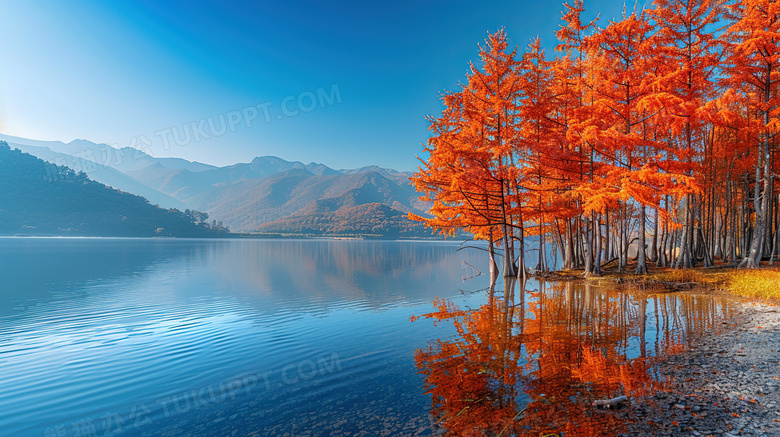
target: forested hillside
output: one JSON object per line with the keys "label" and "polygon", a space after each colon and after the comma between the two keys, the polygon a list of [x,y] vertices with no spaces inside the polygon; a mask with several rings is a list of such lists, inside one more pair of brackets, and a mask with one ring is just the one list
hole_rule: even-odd
{"label": "forested hillside", "polygon": [[215,223],[207,224],[208,215],[194,211],[183,212],[176,209],[164,209],[150,204],[145,198],[116,190],[91,180],[83,173],[77,173],[70,169],[45,162],[35,157],[17,150],[13,150],[4,142],[0,141],[0,235],[117,236],[149,237],[154,236],[199,237],[224,235],[227,231]]}

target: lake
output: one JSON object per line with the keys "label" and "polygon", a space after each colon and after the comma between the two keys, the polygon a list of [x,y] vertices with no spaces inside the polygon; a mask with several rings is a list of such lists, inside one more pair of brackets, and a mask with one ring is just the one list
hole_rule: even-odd
{"label": "lake", "polygon": [[[629,390],[636,394],[661,388],[653,372],[653,356],[679,351],[696,334],[719,325],[731,312],[727,299],[693,294],[633,295],[569,284],[501,284],[491,293],[486,275],[463,279],[488,270],[483,251],[458,249],[458,243],[343,240],[252,240],[0,238],[0,436],[196,435],[328,435],[429,435],[439,429],[465,429],[564,430],[567,422],[608,430],[617,425],[607,420],[589,420],[586,407],[593,399]],[[543,416],[564,411],[570,418],[559,423]],[[489,424],[474,419],[490,416]]]}

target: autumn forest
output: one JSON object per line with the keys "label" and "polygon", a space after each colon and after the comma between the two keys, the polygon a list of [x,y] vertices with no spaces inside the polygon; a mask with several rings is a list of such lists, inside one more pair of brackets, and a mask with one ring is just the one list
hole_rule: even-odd
{"label": "autumn forest", "polygon": [[[646,274],[649,262],[662,267],[687,268],[725,263],[753,269],[780,256],[780,191],[774,182],[779,160],[777,134],[780,130],[780,2],[769,0],[655,0],[650,8],[627,8],[620,20],[603,23],[578,0],[564,5],[554,58],[546,54],[539,39],[532,41],[523,53],[511,49],[504,29],[489,35],[479,51],[479,64],[471,64],[466,82],[442,95],[444,109],[440,116],[429,117],[431,134],[413,183],[431,205],[431,217],[410,216],[445,235],[465,229],[488,244],[492,277],[498,275],[500,263],[505,277],[550,272],[553,258],[563,261],[558,267],[584,269],[585,275],[599,275],[604,264],[614,263],[618,270]],[[537,264],[525,266],[526,253],[538,251]]]}

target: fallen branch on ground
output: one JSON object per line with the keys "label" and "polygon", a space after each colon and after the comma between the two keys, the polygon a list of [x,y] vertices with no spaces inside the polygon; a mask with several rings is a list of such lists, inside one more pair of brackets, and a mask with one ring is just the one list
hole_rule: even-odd
{"label": "fallen branch on ground", "polygon": [[602,400],[598,400],[594,401],[592,405],[597,408],[601,407],[604,408],[611,408],[629,400],[626,396],[621,396],[610,399]]}

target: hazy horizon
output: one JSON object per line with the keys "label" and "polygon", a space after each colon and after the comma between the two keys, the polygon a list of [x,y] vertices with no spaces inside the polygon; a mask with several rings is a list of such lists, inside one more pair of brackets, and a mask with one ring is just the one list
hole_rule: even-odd
{"label": "hazy horizon", "polygon": [[[178,156],[158,156],[152,151],[148,149],[147,150],[139,149],[145,153],[151,151],[150,157],[157,159],[182,159],[189,162],[203,164],[217,168],[227,167],[242,164],[249,164],[258,159],[265,158],[277,158],[292,163],[299,162],[305,165],[313,164],[324,165],[323,163],[314,161],[308,161],[304,158],[297,158],[275,155],[258,155],[245,161],[234,162],[222,165],[196,160],[192,160]],[[77,138],[70,141],[52,140],[43,140],[32,138],[26,138],[0,133],[0,141],[7,141],[13,146],[14,140],[22,140],[19,142],[29,142],[32,147],[47,147],[52,143],[60,143],[64,145],[69,145],[80,142],[88,142],[98,146],[108,146],[116,148],[121,148],[121,146],[95,142],[85,138]],[[402,172],[414,171],[414,169],[398,169],[385,166],[378,163],[374,163],[359,167],[351,168],[345,167],[338,165],[328,167],[334,170],[341,171],[347,171],[376,166]],[[78,154],[70,153],[73,157]],[[97,163],[102,164],[98,158]],[[91,149],[85,148],[84,152]]]}

